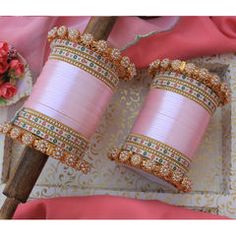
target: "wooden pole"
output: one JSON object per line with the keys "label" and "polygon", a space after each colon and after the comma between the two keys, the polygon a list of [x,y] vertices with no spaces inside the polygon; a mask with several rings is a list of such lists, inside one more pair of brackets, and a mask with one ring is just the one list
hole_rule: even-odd
{"label": "wooden pole", "polygon": [[[0,219],[10,219],[12,218],[19,203],[23,203],[26,202],[40,174],[46,162],[47,162],[48,156],[26,146],[22,156],[18,162],[17,166],[12,176],[8,181],[4,189],[3,193],[7,198],[4,203],[0,211]],[[85,33],[91,33],[94,37],[94,39],[99,40],[101,39],[106,40],[108,37],[115,23],[117,17],[91,17],[91,18],[84,32]]]}

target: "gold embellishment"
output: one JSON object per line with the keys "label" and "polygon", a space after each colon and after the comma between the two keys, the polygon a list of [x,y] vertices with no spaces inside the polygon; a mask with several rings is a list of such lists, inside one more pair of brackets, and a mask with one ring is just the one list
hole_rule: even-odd
{"label": "gold embellishment", "polygon": [[155,176],[163,179],[174,186],[179,190],[185,192],[189,192],[191,189],[191,183],[186,174],[188,171],[190,166],[191,160],[186,156],[174,148],[157,140],[151,138],[143,135],[131,133],[127,138],[125,143],[122,148],[123,149],[114,148],[107,154],[110,159],[122,164],[130,166],[134,168],[138,168]]}
{"label": "gold embellishment", "polygon": [[78,67],[94,76],[95,77],[99,79],[103,82],[114,91],[114,87],[101,76],[93,70],[90,69],[92,68],[87,67],[84,65],[75,61],[75,60],[64,58],[66,57],[60,56],[55,56],[51,55],[50,57],[49,55],[49,59],[54,59],[63,61],[71,64]]}
{"label": "gold embellishment", "polygon": [[6,134],[11,130],[12,126],[10,123],[4,123],[0,125],[0,132],[3,132],[1,133]]}
{"label": "gold embellishment", "polygon": [[211,73],[206,69],[196,67],[195,65],[191,63],[187,63],[184,61],[177,60],[171,61],[168,59],[160,60],[158,59],[151,63],[149,67],[149,73],[153,76],[154,76],[160,72],[167,71],[172,71],[186,75],[204,84],[211,89],[216,93],[220,100],[220,105],[224,105],[230,101],[231,92],[230,91],[229,87],[223,82],[221,82],[219,77],[218,76]]}
{"label": "gold embellishment", "polygon": [[[217,95],[216,95],[213,91],[211,95],[210,93],[210,89],[203,84],[200,85],[202,85],[202,89],[200,86],[198,88],[197,86],[193,84],[188,81],[182,81],[178,74],[174,75],[172,74],[168,76],[165,74],[161,74],[157,76],[156,76],[153,81],[158,80],[167,80],[172,81],[183,86],[187,86],[193,90],[195,90],[196,91],[209,100],[217,107],[219,104],[219,100]],[[152,88],[153,84],[153,82],[151,86]]]}
{"label": "gold embellishment", "polygon": [[23,112],[24,111],[28,113],[36,116],[43,119],[48,122],[57,127],[65,131],[78,138],[83,140],[84,142],[88,142],[88,139],[72,129],[68,126],[63,124],[60,122],[44,114],[32,109],[28,108],[23,108]]}
{"label": "gold embellishment", "polygon": [[183,96],[187,97],[192,100],[199,104],[201,106],[205,108],[209,113],[211,115],[213,114],[215,110],[208,109],[210,108],[203,103],[199,102],[199,100],[188,94],[184,92],[181,92],[180,90],[172,88],[168,86],[156,86],[156,88],[163,89],[176,93],[177,93]]}
{"label": "gold embellishment", "polygon": [[81,156],[85,151],[87,149],[88,143],[80,134],[67,127],[53,119],[46,116],[41,113],[34,111],[30,109],[23,108],[22,110],[18,112],[18,113],[14,119],[13,124],[24,130],[33,134],[62,148],[67,151],[73,153],[73,155],[77,155]]}
{"label": "gold embellishment", "polygon": [[[15,139],[19,141],[23,144],[31,147],[47,155],[49,155],[55,159],[56,159],[66,164],[71,167],[81,171],[85,174],[89,173],[90,168],[90,164],[86,161],[85,160],[81,160],[80,158],[73,155],[64,151],[55,145],[44,140],[35,135],[32,134],[16,126],[9,123],[6,123],[0,127],[4,127],[0,131],[2,132],[6,126],[8,131],[4,130],[6,135],[8,135],[13,139]],[[72,162],[69,160],[73,157],[74,161]],[[82,164],[83,168],[80,168]],[[16,133],[16,129],[17,131],[17,136]]]}
{"label": "gold embellishment", "polygon": [[139,166],[141,164],[142,160],[141,156],[137,154],[133,154],[135,155],[132,155],[130,161],[133,166]]}
{"label": "gold embellishment", "polygon": [[[153,156],[158,156],[158,158],[167,162],[180,169],[181,169],[181,171],[185,173],[189,171],[189,168],[187,168],[183,165],[176,161],[176,160],[165,157],[167,156],[162,155],[159,153],[157,154],[156,152],[149,148],[142,146],[135,143],[127,142],[124,145],[124,149],[130,151],[132,149],[133,151],[134,147],[135,147],[143,152],[148,152]],[[138,152],[137,152],[138,155],[142,153]],[[131,146],[128,145],[132,144],[131,145]],[[133,152],[136,153],[136,151]]]}
{"label": "gold embellishment", "polygon": [[[29,112],[26,116],[31,117],[30,119],[25,117],[25,116],[20,115],[23,114],[20,112],[15,118],[13,124],[18,125],[19,127],[19,123],[23,123],[30,126],[32,128],[36,128],[41,131],[48,134],[48,135],[52,136],[65,143],[74,147],[81,148],[81,142],[84,143],[83,146],[85,149],[87,141],[81,136],[77,136],[67,131],[64,132],[66,132],[70,135],[72,136],[72,140],[70,137],[70,139],[61,132],[61,130],[63,130],[62,125],[59,129],[56,125],[49,122],[46,123],[46,122],[45,118],[36,116]],[[56,133],[54,127],[52,130],[52,126],[53,126],[56,128],[57,132]],[[79,139],[80,142],[75,142],[76,139]],[[43,122],[45,125],[44,127],[42,124]],[[27,110],[23,109],[24,112],[27,112],[25,111]],[[23,128],[24,130],[24,127],[20,127]],[[39,120],[40,123],[38,123]],[[48,126],[51,125],[50,127]]]}
{"label": "gold embellishment", "polygon": [[55,46],[54,49],[61,49],[66,51],[69,52],[80,55],[82,57],[88,60],[89,60],[95,64],[99,65],[102,68],[107,71],[115,77],[117,77],[116,72],[110,68],[108,63],[106,64],[102,63],[94,57],[93,58],[90,54],[82,53],[78,50],[72,49],[65,47]]}
{"label": "gold embellishment", "polygon": [[[127,150],[119,149],[115,148],[110,151],[108,155],[108,158],[118,163],[124,164],[131,167],[140,169],[155,176],[163,179],[172,185],[176,187],[179,191],[186,192],[190,192],[191,190],[191,182],[187,176],[177,171],[174,171],[170,169],[168,165],[163,165],[155,162],[144,157],[140,155],[139,154],[137,159],[137,153],[128,152]],[[134,159],[139,160],[135,162],[134,163]]]}
{"label": "gold embellishment", "polygon": [[14,129],[11,129],[10,133],[10,137],[13,139],[15,139],[19,137],[20,135],[20,129],[16,127],[12,128]]}
{"label": "gold embellishment", "polygon": [[132,133],[127,137],[124,147],[127,149],[127,145],[131,144],[137,146],[139,150],[143,150],[144,151],[149,152],[153,155],[149,156],[150,158],[154,156],[159,156],[163,159],[169,161],[167,162],[172,162],[179,167],[187,171],[189,170],[191,159],[189,158],[185,155],[172,147],[166,144],[146,136],[140,134]]}
{"label": "gold embellishment", "polygon": [[[93,75],[95,74],[96,78],[100,79],[102,81],[107,85],[113,90],[115,90],[118,84],[119,80],[118,76],[117,75],[114,70],[111,70],[106,67],[108,66],[100,66],[101,62],[100,64],[98,60],[92,60],[87,55],[87,59],[83,54],[84,53],[78,53],[73,50],[63,47],[54,47],[50,54],[49,59],[54,58],[52,57],[57,57],[67,59],[72,61],[70,63],[68,60],[68,64],[69,63],[80,68]],[[84,68],[85,66],[86,70]]]}
{"label": "gold embellishment", "polygon": [[[86,161],[82,160],[82,156],[86,149],[88,145],[88,140],[77,132],[65,125],[37,111],[27,108],[22,108],[17,114],[12,123],[6,123],[0,126],[0,132],[9,135],[13,139],[19,140],[23,144],[31,147],[49,156],[50,156],[71,167],[86,173],[89,171],[90,167]],[[83,164],[83,169],[77,164]]]}
{"label": "gold embellishment", "polygon": [[118,68],[120,78],[126,80],[132,79],[136,74],[136,72],[135,65],[128,60],[127,61],[127,57],[122,57],[120,52],[118,49],[109,47],[106,41],[102,40],[96,41],[94,40],[92,35],[90,34],[81,34],[78,30],[65,27],[65,26],[58,27],[60,28],[54,27],[48,34],[48,41],[51,42],[55,39],[58,39],[69,40],[72,42],[81,44],[96,52],[110,61]]}
{"label": "gold embellishment", "polygon": [[[190,99],[196,102],[208,111],[210,115],[212,115],[216,109],[219,104],[220,103],[219,98],[212,90],[203,84],[180,74],[175,73],[171,72],[165,72],[162,74],[163,73],[156,75],[151,85],[151,88],[155,88],[162,89],[177,93]],[[192,80],[193,82],[190,81]]]}
{"label": "gold embellishment", "polygon": [[22,136],[21,140],[23,144],[29,146],[30,144],[31,146],[34,140],[34,136],[32,134],[28,133],[24,133]]}
{"label": "gold embellishment", "polygon": [[[35,128],[43,133],[44,133],[51,136],[52,138],[56,138],[62,142],[67,144],[75,148],[76,148],[82,152],[84,151],[84,148],[81,147],[80,144],[78,144],[74,142],[67,140],[69,139],[64,138],[61,136],[56,134],[56,133],[44,128],[41,126],[29,121],[30,120],[28,120],[24,118],[20,117],[16,120],[20,121],[24,121],[22,122],[28,125],[33,128]],[[16,122],[15,124],[17,125]]]}
{"label": "gold embellishment", "polygon": [[76,43],[76,44],[68,40],[56,39],[51,43],[51,47],[52,49],[60,47],[61,48],[66,48],[66,49],[75,51],[77,53],[83,54],[83,55],[88,57],[92,59],[92,60],[96,60],[98,63],[101,62],[101,66],[107,65],[105,66],[109,68],[110,69],[117,69],[115,65],[108,60],[107,59],[96,52],[80,44]]}

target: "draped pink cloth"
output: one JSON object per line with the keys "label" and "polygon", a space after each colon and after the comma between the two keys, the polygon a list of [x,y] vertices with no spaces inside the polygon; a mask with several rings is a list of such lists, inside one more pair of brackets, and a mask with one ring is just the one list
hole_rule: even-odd
{"label": "draped pink cloth", "polygon": [[[236,51],[236,17],[162,17],[154,19],[144,20],[137,17],[120,17],[117,22],[108,40],[115,46],[121,48],[125,47],[124,54],[130,56],[133,62],[139,67],[145,67],[152,61],[157,58],[174,58],[187,59],[196,57]],[[221,218],[221,217],[188,210],[181,208],[165,204],[158,201],[147,201],[133,200],[119,197],[99,196],[85,197],[62,198],[46,200],[40,200],[29,202],[20,206],[17,210],[15,218],[45,218],[50,219],[55,218],[72,219],[92,218],[96,219],[109,218],[155,219],[206,218]],[[64,24],[70,26],[75,26],[83,30],[90,17],[0,17],[0,40],[6,40],[16,47],[21,54],[26,58],[29,63],[34,75],[37,76],[40,72],[48,54],[48,47],[46,37],[48,30],[54,26]]]}
{"label": "draped pink cloth", "polygon": [[113,196],[105,195],[103,196],[70,197],[49,199],[36,201],[30,201],[26,204],[21,204],[16,211],[14,218],[17,219],[225,219],[225,217],[215,215],[191,210],[163,203],[159,201],[151,200],[138,200],[122,197],[115,197]]}

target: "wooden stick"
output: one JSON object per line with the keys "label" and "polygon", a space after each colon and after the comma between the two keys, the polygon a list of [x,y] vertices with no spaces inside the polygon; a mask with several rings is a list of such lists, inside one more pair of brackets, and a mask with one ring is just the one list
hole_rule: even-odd
{"label": "wooden stick", "polygon": [[92,17],[89,22],[86,28],[85,27],[84,33],[88,33],[92,34],[95,40],[99,40],[101,39],[106,40],[111,32],[117,18],[118,17]]}
{"label": "wooden stick", "polygon": [[[4,203],[0,211],[0,219],[10,219],[12,218],[19,203],[23,203],[26,202],[40,174],[48,158],[48,156],[26,146],[22,156],[18,162],[17,167],[10,179],[9,179],[3,192],[7,198]],[[117,17],[92,17],[89,22],[84,32],[85,33],[91,33],[94,37],[97,40],[101,39],[106,40],[113,27]]]}
{"label": "wooden stick", "polygon": [[4,203],[0,211],[0,219],[11,219],[19,203],[23,203],[26,202],[45,164],[48,158],[48,156],[40,152],[30,148],[27,146],[24,150],[23,154],[19,161],[15,170],[11,177],[8,181],[4,189],[3,193],[7,198]]}

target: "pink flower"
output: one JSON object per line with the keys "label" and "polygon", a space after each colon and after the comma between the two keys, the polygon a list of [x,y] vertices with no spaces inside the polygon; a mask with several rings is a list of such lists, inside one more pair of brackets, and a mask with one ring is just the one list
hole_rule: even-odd
{"label": "pink flower", "polygon": [[9,47],[7,43],[5,42],[0,42],[0,74],[1,74],[5,73],[8,68],[9,64],[7,63],[8,57]]}
{"label": "pink flower", "polygon": [[0,97],[2,97],[6,99],[10,99],[12,97],[16,95],[17,89],[17,88],[10,83],[9,82],[5,82],[7,83],[2,83],[4,84],[0,85]]}
{"label": "pink flower", "polygon": [[24,72],[24,65],[22,63],[21,64],[19,60],[15,59],[11,61],[10,64],[10,70],[11,68],[14,72],[16,76],[22,76]]}
{"label": "pink flower", "polygon": [[4,42],[0,42],[0,57],[4,57],[8,56],[9,48],[8,43]]}

